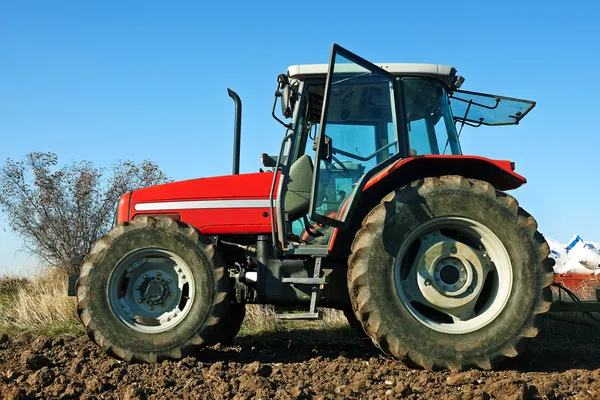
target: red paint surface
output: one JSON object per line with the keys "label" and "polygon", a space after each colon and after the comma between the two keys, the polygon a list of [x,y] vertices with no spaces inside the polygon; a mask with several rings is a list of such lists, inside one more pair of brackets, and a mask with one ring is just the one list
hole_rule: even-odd
{"label": "red paint surface", "polygon": [[118,203],[117,214],[117,223],[126,222],[124,221],[129,221],[129,214],[128,216],[129,208],[129,203],[131,195],[131,192],[126,192],[120,199]]}
{"label": "red paint surface", "polygon": [[382,180],[399,172],[405,171],[410,167],[419,168],[425,171],[429,169],[442,172],[436,176],[452,174],[458,174],[469,177],[478,178],[480,174],[482,179],[487,180],[499,189],[504,190],[514,189],[519,187],[526,183],[526,179],[512,170],[511,162],[507,160],[495,160],[477,156],[437,155],[423,155],[402,159],[392,164],[371,178],[366,184],[363,190],[364,192]]}
{"label": "red paint surface", "polygon": [[[596,300],[596,289],[600,287],[600,275],[568,274],[557,274],[555,278],[555,282],[561,284],[576,294],[579,299],[583,301],[592,301]],[[561,296],[569,302],[570,298],[564,292]],[[553,287],[553,291],[556,297],[558,294],[557,289]]]}
{"label": "red paint surface", "polygon": [[196,179],[170,183],[155,186],[134,191],[129,206],[129,216],[126,216],[125,196],[120,200],[119,217],[119,222],[127,221],[142,215],[154,215],[179,214],[182,221],[194,226],[205,234],[254,234],[271,232],[270,211],[269,207],[261,208],[203,209],[165,210],[157,211],[135,211],[135,205],[141,203],[207,200],[252,200],[257,199],[268,200],[271,188],[273,176],[273,172],[265,172]]}

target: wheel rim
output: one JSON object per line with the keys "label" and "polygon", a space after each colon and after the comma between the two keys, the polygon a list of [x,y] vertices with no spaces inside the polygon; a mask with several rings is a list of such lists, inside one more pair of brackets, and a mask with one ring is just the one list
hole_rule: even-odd
{"label": "wheel rim", "polygon": [[400,300],[419,322],[436,331],[453,334],[462,334],[478,330],[493,321],[503,310],[510,296],[513,278],[512,265],[507,251],[500,239],[486,226],[471,219],[459,217],[439,217],[431,220],[421,225],[411,232],[398,250],[394,267],[395,286]]}
{"label": "wheel rim", "polygon": [[109,279],[108,290],[108,296],[113,313],[126,325],[136,331],[147,333],[156,333],[165,331],[179,324],[187,315],[194,300],[195,289],[194,278],[190,268],[180,257],[166,250],[149,248],[135,251],[122,258],[114,269]]}

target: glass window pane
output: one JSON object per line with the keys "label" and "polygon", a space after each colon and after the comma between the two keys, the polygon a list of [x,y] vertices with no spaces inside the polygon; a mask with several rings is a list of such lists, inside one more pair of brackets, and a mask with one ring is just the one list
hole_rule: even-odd
{"label": "glass window pane", "polygon": [[344,212],[352,198],[357,184],[364,175],[373,168],[398,152],[397,137],[393,112],[393,83],[386,75],[371,71],[358,65],[339,55],[335,55],[330,87],[328,92],[327,111],[323,133],[331,140],[332,156],[330,160],[320,160],[318,180],[316,189],[315,206],[317,214],[340,220],[344,219]]}
{"label": "glass window pane", "polygon": [[455,119],[460,120],[488,125],[497,125],[516,124],[535,106],[535,102],[526,100],[515,99],[506,97],[486,94],[461,91],[456,91],[450,98],[451,104]]}
{"label": "glass window pane", "polygon": [[444,84],[434,79],[426,78],[401,78],[402,89],[409,144],[409,154],[413,156],[429,154],[460,154],[461,152]]}

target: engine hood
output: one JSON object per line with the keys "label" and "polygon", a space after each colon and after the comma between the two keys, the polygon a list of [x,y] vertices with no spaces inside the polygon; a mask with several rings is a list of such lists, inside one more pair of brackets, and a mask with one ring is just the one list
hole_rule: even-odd
{"label": "engine hood", "polygon": [[157,216],[164,215],[191,224],[205,234],[236,233],[259,233],[270,232],[270,203],[269,198],[274,172],[265,172],[195,179],[164,184],[141,189],[126,194],[120,199],[117,217],[119,223],[132,220],[142,215]]}
{"label": "engine hood", "polygon": [[131,206],[135,209],[141,207],[136,207],[143,203],[194,201],[211,200],[233,200],[256,199],[268,199],[273,177],[273,172],[266,172],[203,178],[168,183],[137,190],[133,192]]}

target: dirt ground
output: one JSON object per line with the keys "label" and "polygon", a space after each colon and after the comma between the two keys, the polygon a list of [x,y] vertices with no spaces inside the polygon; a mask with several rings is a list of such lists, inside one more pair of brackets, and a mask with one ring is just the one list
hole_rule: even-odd
{"label": "dirt ground", "polygon": [[299,331],[238,338],[233,346],[208,348],[180,361],[154,364],[127,364],[108,357],[84,336],[28,337],[21,335],[0,334],[0,398],[117,399],[203,398],[230,399],[362,398],[515,399],[541,398],[546,399],[600,399],[600,359],[598,353],[585,348],[564,349],[549,347],[543,342],[532,344],[528,353],[512,361],[501,371],[472,371],[460,372],[413,370],[395,360],[384,357],[369,343],[355,339],[349,340],[342,334]]}

